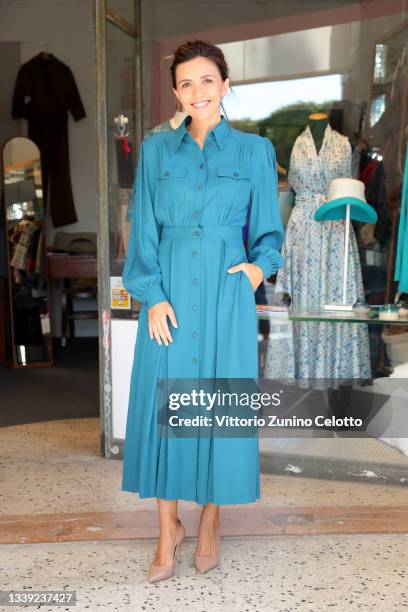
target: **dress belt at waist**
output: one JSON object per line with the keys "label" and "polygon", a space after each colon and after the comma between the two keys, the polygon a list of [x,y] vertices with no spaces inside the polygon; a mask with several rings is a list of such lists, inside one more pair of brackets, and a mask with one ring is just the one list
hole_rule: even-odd
{"label": "dress belt at waist", "polygon": [[296,194],[295,199],[295,206],[299,209],[306,209],[311,216],[327,199],[327,194],[315,192],[303,192],[300,194]]}
{"label": "dress belt at waist", "polygon": [[243,234],[243,227],[239,225],[204,225],[186,226],[164,225],[161,233],[162,237],[166,235],[177,235],[197,237],[200,236],[223,236],[221,235],[229,236],[233,235],[242,238]]}
{"label": "dress belt at waist", "polygon": [[314,199],[322,202],[327,200],[327,193],[313,192],[303,192],[295,195],[295,200],[298,201],[307,201],[311,199]]}

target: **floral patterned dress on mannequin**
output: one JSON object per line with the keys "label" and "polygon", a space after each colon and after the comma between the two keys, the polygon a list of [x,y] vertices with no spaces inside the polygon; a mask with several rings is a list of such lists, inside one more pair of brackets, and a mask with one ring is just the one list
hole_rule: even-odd
{"label": "floral patterned dress on mannequin", "polygon": [[[339,264],[343,257],[344,245],[344,221],[318,222],[314,220],[314,213],[326,199],[331,181],[335,178],[351,176],[351,147],[347,138],[331,128],[328,123],[321,148],[318,154],[309,125],[297,138],[291,156],[288,180],[296,193],[295,204],[286,229],[286,235],[282,253],[285,262],[283,267],[278,271],[275,291],[290,294],[292,307],[299,309],[312,309],[321,308],[327,303],[342,303],[342,276]],[[300,386],[311,386],[322,389],[339,386],[340,381],[371,378],[371,371],[368,330],[364,323],[298,322],[285,322],[271,338],[267,352],[265,374],[267,378],[297,380]],[[348,303],[353,303],[364,293],[361,268],[355,234],[351,231],[349,246],[349,270],[347,292]]]}

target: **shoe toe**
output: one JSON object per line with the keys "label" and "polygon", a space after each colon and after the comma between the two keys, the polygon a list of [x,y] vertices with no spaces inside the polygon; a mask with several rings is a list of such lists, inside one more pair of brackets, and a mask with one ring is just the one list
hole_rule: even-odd
{"label": "shoe toe", "polygon": [[217,566],[219,562],[218,556],[205,556],[195,555],[195,567],[200,573],[204,573]]}
{"label": "shoe toe", "polygon": [[151,565],[149,569],[148,575],[147,577],[149,582],[157,582],[157,581],[169,578],[173,575],[174,571],[173,572],[173,567]]}

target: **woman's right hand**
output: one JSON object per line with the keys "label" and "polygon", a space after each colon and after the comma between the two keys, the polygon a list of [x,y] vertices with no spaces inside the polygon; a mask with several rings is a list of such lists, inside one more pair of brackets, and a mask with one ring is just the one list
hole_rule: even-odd
{"label": "woman's right hand", "polygon": [[171,305],[168,301],[162,301],[151,307],[148,311],[148,322],[150,339],[155,338],[158,344],[161,345],[163,341],[167,347],[173,340],[167,322],[167,315],[174,327],[178,327],[174,311]]}

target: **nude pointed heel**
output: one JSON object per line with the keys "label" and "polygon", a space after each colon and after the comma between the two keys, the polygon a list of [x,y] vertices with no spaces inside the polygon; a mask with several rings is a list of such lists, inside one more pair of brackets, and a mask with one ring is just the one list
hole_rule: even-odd
{"label": "nude pointed heel", "polygon": [[204,573],[215,567],[219,564],[220,558],[220,529],[219,525],[216,529],[216,538],[218,547],[218,551],[216,555],[198,555],[196,552],[194,559],[194,564],[198,572]]}
{"label": "nude pointed heel", "polygon": [[157,582],[172,577],[174,574],[174,570],[175,560],[178,556],[180,546],[185,536],[185,528],[179,519],[177,519],[178,525],[175,544],[174,549],[173,560],[170,565],[165,565],[157,566],[152,563],[150,565],[147,578],[150,583]]}

